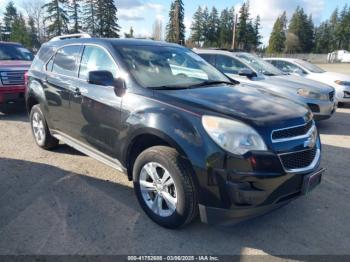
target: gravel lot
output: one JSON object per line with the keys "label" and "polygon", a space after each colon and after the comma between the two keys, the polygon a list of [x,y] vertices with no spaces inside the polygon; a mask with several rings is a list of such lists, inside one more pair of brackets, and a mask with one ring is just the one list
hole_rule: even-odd
{"label": "gravel lot", "polygon": [[231,227],[215,227],[206,225],[196,221],[182,230],[172,231],[161,228],[150,221],[139,207],[130,182],[122,175],[110,168],[64,145],[52,152],[41,150],[34,143],[26,115],[23,111],[12,115],[0,115],[0,254],[192,254],[269,254],[275,256],[305,254],[350,254],[350,191],[348,186],[350,182],[350,108],[339,109],[333,118],[319,124],[323,147],[323,155],[322,164],[327,170],[322,184],[309,196],[300,198],[283,208],[259,218]]}

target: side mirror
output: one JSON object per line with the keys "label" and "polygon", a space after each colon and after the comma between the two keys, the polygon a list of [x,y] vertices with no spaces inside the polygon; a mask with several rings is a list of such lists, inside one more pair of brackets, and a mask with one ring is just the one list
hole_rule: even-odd
{"label": "side mirror", "polygon": [[125,93],[126,88],[124,79],[120,78],[115,79],[112,73],[108,71],[102,70],[98,70],[100,71],[93,71],[89,72],[89,76],[88,81],[91,84],[99,85],[104,86],[113,86],[115,94],[120,97],[121,96]]}
{"label": "side mirror", "polygon": [[257,77],[257,74],[250,69],[242,69],[237,73],[241,76],[244,76],[250,79],[254,77]]}
{"label": "side mirror", "polygon": [[101,71],[90,71],[88,77],[88,81],[91,85],[92,84],[104,86],[114,86],[114,78],[111,72],[103,70],[99,70]]}

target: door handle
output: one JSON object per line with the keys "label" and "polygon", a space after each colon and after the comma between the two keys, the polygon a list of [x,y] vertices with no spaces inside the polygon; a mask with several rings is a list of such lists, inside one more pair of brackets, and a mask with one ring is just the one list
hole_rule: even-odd
{"label": "door handle", "polygon": [[81,95],[80,89],[79,88],[75,88],[77,89],[74,89],[73,94],[74,97],[80,97]]}

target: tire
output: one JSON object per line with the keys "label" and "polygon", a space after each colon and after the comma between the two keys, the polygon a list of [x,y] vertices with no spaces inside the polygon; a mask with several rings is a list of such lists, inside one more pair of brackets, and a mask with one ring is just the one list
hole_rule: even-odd
{"label": "tire", "polygon": [[[148,149],[141,153],[137,158],[134,164],[133,173],[134,189],[139,203],[147,215],[156,223],[166,228],[173,229],[183,226],[189,223],[197,216],[198,210],[197,192],[191,176],[191,169],[189,165],[180,155],[175,149],[163,146],[156,146]],[[150,170],[156,170],[156,174],[158,178],[158,182],[153,180],[150,175]],[[161,204],[154,207],[155,203],[159,204],[159,201]],[[167,178],[166,182],[161,180]]]}
{"label": "tire", "polygon": [[48,150],[52,149],[58,145],[59,141],[51,135],[47,125],[47,123],[39,105],[36,105],[32,107],[30,114],[30,122],[32,131],[36,144],[40,147],[44,149]]}

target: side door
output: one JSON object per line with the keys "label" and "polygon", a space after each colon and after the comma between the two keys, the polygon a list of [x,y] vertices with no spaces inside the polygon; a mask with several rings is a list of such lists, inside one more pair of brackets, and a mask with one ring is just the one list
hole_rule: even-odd
{"label": "side door", "polygon": [[239,73],[242,70],[251,70],[250,68],[243,64],[243,63],[232,57],[224,55],[216,55],[215,64],[216,68],[230,77],[239,81],[248,81],[248,78],[244,76],[240,76]]}
{"label": "side door", "polygon": [[85,45],[82,54],[78,76],[79,80],[79,95],[71,96],[71,114],[75,116],[74,126],[75,132],[74,137],[97,150],[112,157],[116,157],[115,153],[117,151],[120,126],[120,119],[122,98],[116,95],[115,91],[113,86],[101,86],[88,83],[88,76],[90,71],[106,70],[112,73],[115,78],[119,78],[119,68],[108,50],[102,47],[94,45]]}
{"label": "side door", "polygon": [[45,94],[47,99],[48,107],[52,128],[58,131],[69,134],[71,129],[70,100],[71,93],[75,91],[78,71],[78,59],[82,45],[71,45],[60,48],[46,65],[47,75],[45,80],[46,84]]}

